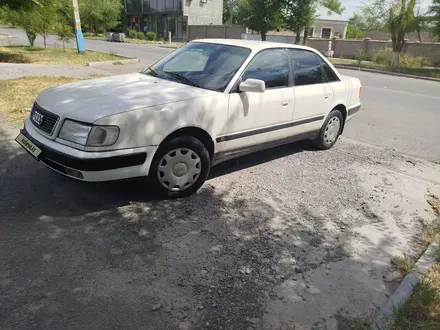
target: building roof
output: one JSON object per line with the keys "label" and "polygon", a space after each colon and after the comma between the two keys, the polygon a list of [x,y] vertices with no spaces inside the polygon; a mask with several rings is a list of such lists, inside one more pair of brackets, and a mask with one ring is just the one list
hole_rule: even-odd
{"label": "building roof", "polygon": [[348,20],[343,17],[343,16],[339,14],[334,12],[327,8],[322,6],[319,6],[316,11],[316,20],[336,21],[341,21],[348,22]]}
{"label": "building roof", "polygon": [[236,39],[198,39],[191,42],[199,42],[212,43],[226,45],[242,47],[248,48],[254,51],[258,51],[263,49],[272,48],[281,48],[279,47],[291,48],[304,49],[316,51],[316,50],[306,46],[284,43],[273,42],[252,40]]}

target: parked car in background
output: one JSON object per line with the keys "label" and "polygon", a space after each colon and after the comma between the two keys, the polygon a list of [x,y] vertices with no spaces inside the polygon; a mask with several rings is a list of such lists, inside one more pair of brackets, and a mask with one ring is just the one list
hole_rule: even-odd
{"label": "parked car in background", "polygon": [[157,192],[169,197],[182,197],[196,192],[207,178],[211,166],[227,159],[267,147],[302,139],[312,139],[319,149],[328,149],[334,145],[346,124],[360,108],[361,82],[356,78],[342,76],[317,50],[296,45],[242,40],[205,40],[192,41],[171,53],[143,72],[84,81],[51,88],[40,93],[22,130],[16,141],[33,156],[57,172],[76,179],[87,181],[103,181],[145,176]]}

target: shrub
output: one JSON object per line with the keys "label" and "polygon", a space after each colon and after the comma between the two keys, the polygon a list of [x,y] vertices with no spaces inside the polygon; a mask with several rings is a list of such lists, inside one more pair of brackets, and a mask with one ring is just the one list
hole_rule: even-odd
{"label": "shrub", "polygon": [[135,38],[141,40],[145,40],[145,36],[143,32],[138,32],[137,31],[136,36]]}
{"label": "shrub", "polygon": [[134,39],[135,39],[137,34],[136,30],[128,30],[128,37]]}
{"label": "shrub", "polygon": [[399,67],[408,68],[422,68],[426,66],[429,66],[430,64],[429,60],[426,58],[421,56],[413,57],[407,54],[401,54],[399,58]]}
{"label": "shrub", "polygon": [[154,41],[156,38],[156,33],[152,31],[150,31],[146,33],[146,39],[150,41]]}
{"label": "shrub", "polygon": [[[404,68],[422,68],[431,65],[430,61],[426,58],[421,56],[414,57],[407,54],[400,54],[399,59],[399,67]],[[385,47],[373,52],[372,57],[373,62],[377,63],[382,65],[391,66],[391,64],[393,53],[393,49]]]}
{"label": "shrub", "polygon": [[356,54],[356,59],[359,66],[361,66],[363,61],[365,60],[367,55],[365,51],[363,49],[359,49],[358,52],[357,56]]}
{"label": "shrub", "polygon": [[379,64],[390,66],[393,54],[392,48],[384,47],[373,52],[372,57],[373,62]]}

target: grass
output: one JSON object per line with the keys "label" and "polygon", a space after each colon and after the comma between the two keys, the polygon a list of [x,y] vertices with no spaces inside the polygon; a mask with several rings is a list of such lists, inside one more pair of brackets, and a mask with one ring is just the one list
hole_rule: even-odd
{"label": "grass", "polygon": [[[436,223],[424,229],[420,241],[420,243],[426,246],[432,242],[437,241],[438,246],[435,252],[437,263],[433,265],[426,275],[422,279],[416,287],[410,298],[398,307],[395,312],[396,319],[394,324],[388,327],[389,330],[399,330],[403,329],[414,330],[418,329],[431,330],[436,330],[440,329],[440,225]],[[435,214],[440,215],[440,198],[431,194],[427,196],[427,201],[431,206]],[[411,264],[406,261],[396,260],[396,263],[403,268],[408,269]]]}
{"label": "grass", "polygon": [[14,123],[22,123],[29,114],[29,110],[39,93],[46,88],[82,80],[77,78],[57,77],[25,77],[27,78],[22,78],[0,81],[0,107],[0,112],[5,115],[8,120]]}
{"label": "grass", "polygon": [[[412,75],[429,77],[436,78],[440,78],[440,68],[409,68],[399,67],[396,72],[399,73]],[[360,68],[366,68],[389,72],[392,70],[388,66],[375,63],[371,61],[362,61]],[[356,60],[345,59],[337,58],[331,58],[330,60],[331,64],[351,66],[359,68],[359,66]]]}
{"label": "grass", "polygon": [[413,329],[436,330],[440,329],[440,264],[436,263],[430,270],[417,286],[411,296],[407,301],[397,308],[395,324],[389,327],[390,330],[405,329],[411,330]]}
{"label": "grass", "polygon": [[98,40],[106,40],[106,36],[104,34],[100,34],[96,35],[94,33],[86,32],[88,33],[83,33],[84,38]]}
{"label": "grass", "polygon": [[394,267],[397,270],[403,275],[405,275],[410,272],[413,268],[415,264],[415,263],[411,258],[406,255],[402,256],[395,256],[391,258],[391,263]]}
{"label": "grass", "polygon": [[11,63],[26,63],[49,64],[68,64],[85,65],[89,62],[112,61],[126,59],[126,58],[113,54],[109,54],[91,51],[87,50],[85,54],[78,54],[76,49],[65,48],[67,49],[47,47],[49,48],[22,46],[10,46],[6,47],[0,47],[0,62]]}

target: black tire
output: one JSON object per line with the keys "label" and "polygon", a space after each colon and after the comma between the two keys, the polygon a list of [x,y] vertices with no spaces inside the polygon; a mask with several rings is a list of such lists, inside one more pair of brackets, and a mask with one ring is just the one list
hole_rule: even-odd
{"label": "black tire", "polygon": [[[149,172],[149,180],[153,188],[155,193],[161,197],[170,198],[178,198],[188,196],[196,192],[205,182],[209,174],[211,163],[209,152],[201,141],[191,136],[180,136],[169,141],[160,146],[153,159]],[[158,176],[158,169],[159,163],[166,154],[171,151],[180,148],[190,149],[199,156],[201,163],[201,171],[199,176],[195,182],[189,187],[185,189],[177,191],[169,190],[160,183]]]}
{"label": "black tire", "polygon": [[[326,150],[331,148],[336,142],[338,138],[341,133],[343,125],[343,117],[340,111],[336,109],[332,110],[324,122],[320,131],[319,135],[313,142],[314,145],[318,148],[322,150]],[[329,121],[333,119],[335,117],[339,118],[340,124],[340,128],[335,139],[329,143],[326,137],[326,129],[329,122]]]}

